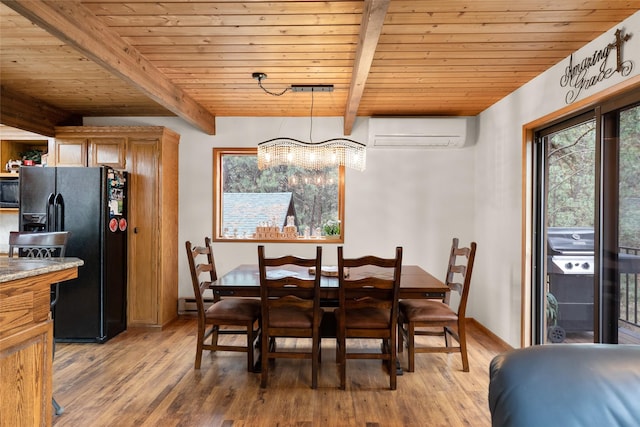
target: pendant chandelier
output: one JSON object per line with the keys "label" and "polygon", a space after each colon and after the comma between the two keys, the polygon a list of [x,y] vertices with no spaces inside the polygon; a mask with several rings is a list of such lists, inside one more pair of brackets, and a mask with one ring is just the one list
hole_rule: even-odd
{"label": "pendant chandelier", "polygon": [[345,166],[360,171],[366,170],[366,145],[348,138],[335,138],[319,142],[312,142],[314,92],[329,92],[333,90],[333,85],[302,85],[292,86],[278,93],[270,92],[262,86],[262,79],[267,78],[265,73],[253,73],[253,77],[258,80],[259,85],[266,93],[276,96],[280,96],[290,90],[296,92],[311,92],[311,104],[309,142],[286,137],[275,138],[259,143],[257,153],[259,170],[270,167],[282,165],[290,165],[310,169],[318,170],[333,166]]}

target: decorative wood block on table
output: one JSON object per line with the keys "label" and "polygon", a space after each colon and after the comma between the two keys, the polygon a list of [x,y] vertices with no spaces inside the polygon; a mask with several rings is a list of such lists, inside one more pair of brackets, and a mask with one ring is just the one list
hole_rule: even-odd
{"label": "decorative wood block on table", "polygon": [[[325,277],[338,277],[338,267],[336,266],[322,266],[321,271],[321,275]],[[309,267],[309,274],[314,276],[316,271],[315,267],[311,267],[310,269]],[[349,269],[345,267],[345,277],[349,277]]]}

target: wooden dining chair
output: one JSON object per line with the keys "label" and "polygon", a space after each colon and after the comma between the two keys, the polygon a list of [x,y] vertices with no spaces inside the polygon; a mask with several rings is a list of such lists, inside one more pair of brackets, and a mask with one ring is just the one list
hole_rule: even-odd
{"label": "wooden dining chair", "polygon": [[[401,277],[402,247],[397,247],[394,258],[383,258],[371,256],[349,259],[343,257],[343,247],[339,246],[338,252],[339,302],[335,311],[337,326],[337,352],[336,356],[340,371],[340,388],[344,390],[346,386],[346,359],[380,359],[386,361],[390,379],[390,390],[397,389],[396,351],[396,329],[398,314],[398,297]],[[382,340],[381,352],[359,351],[357,347],[347,348],[347,338]]]}
{"label": "wooden dining chair", "polygon": [[[70,232],[66,231],[56,232],[44,232],[40,233],[11,231],[9,237],[9,248],[8,257],[12,258],[15,254],[20,257],[44,259],[49,258],[64,257]],[[58,300],[59,290],[59,283],[51,284],[50,309],[53,310]],[[60,415],[64,412],[64,408],[52,396],[52,402],[55,414]],[[55,339],[52,348],[53,358],[55,355]]]}
{"label": "wooden dining chair", "polygon": [[[210,238],[205,236],[205,246],[193,246],[189,240],[185,243],[197,309],[198,327],[195,369],[200,369],[203,350],[215,351],[230,351],[247,353],[247,370],[253,372],[255,363],[254,351],[260,330],[260,316],[261,308],[260,301],[256,299],[234,297],[224,298],[214,295],[213,303],[206,309],[204,301],[204,295],[213,281],[217,280],[217,275]],[[246,335],[246,346],[237,345],[219,344],[219,335]],[[210,336],[210,343],[206,342]]]}
{"label": "wooden dining chair", "polygon": [[[450,289],[443,300],[415,299],[402,299],[399,303],[400,315],[398,325],[399,334],[398,345],[398,351],[402,353],[405,339],[408,350],[408,371],[413,373],[415,366],[415,353],[446,353],[461,352],[463,371],[468,372],[469,368],[467,352],[465,314],[477,244],[473,242],[467,247],[459,247],[459,239],[454,237],[451,247],[445,283]],[[446,346],[417,346],[415,336],[444,336]],[[461,294],[457,308],[451,306],[451,292],[456,292]],[[450,346],[449,335],[458,342],[458,346]]]}
{"label": "wooden dining chair", "polygon": [[[258,250],[260,286],[262,309],[262,352],[261,388],[267,387],[269,368],[269,361],[276,358],[311,359],[312,370],[311,375],[311,389],[317,389],[320,356],[320,325],[323,314],[320,304],[320,290],[322,247],[316,246],[316,258],[302,258],[290,255],[268,259],[265,255],[264,246],[260,245]],[[311,351],[299,348],[276,348],[276,338],[311,338]],[[296,268],[310,269],[314,267],[316,273],[309,279],[307,274],[296,274]]]}

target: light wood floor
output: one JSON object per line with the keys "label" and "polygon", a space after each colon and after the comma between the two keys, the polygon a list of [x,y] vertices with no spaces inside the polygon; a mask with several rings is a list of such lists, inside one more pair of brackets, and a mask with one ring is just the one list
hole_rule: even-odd
{"label": "light wood floor", "polygon": [[[309,426],[491,426],[488,405],[488,369],[491,358],[507,348],[470,323],[469,343],[470,373],[461,372],[460,354],[417,354],[415,372],[398,377],[398,390],[388,390],[388,377],[380,361],[354,360],[347,363],[347,391],[339,391],[334,339],[325,339],[322,343],[323,351],[318,390],[310,389],[310,361],[278,359],[270,372],[269,388],[259,389],[259,374],[247,373],[245,354],[224,352],[212,355],[205,350],[201,370],[193,370],[196,322],[191,318],[181,318],[162,331],[128,330],[104,344],[57,344],[54,366],[53,390],[55,399],[65,408],[63,415],[54,416],[53,426],[72,426]],[[295,345],[308,345],[300,339]]]}

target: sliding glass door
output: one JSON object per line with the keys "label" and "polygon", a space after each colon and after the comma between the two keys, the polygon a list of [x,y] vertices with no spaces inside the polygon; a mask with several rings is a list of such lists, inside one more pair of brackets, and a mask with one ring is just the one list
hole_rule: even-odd
{"label": "sliding glass door", "polygon": [[533,343],[605,342],[612,343],[640,343],[640,91],[539,131],[536,135],[535,154],[534,246]]}
{"label": "sliding glass door", "polygon": [[541,132],[538,141],[541,162],[540,197],[539,204],[541,211],[539,229],[540,262],[543,272],[540,279],[538,296],[542,310],[539,317],[539,342],[592,342],[594,333],[594,290],[595,286],[594,253],[594,234],[596,194],[596,121],[593,114],[587,114]]}
{"label": "sliding glass door", "polygon": [[604,282],[614,291],[612,298],[611,326],[604,335],[611,335],[612,341],[620,343],[640,343],[640,187],[640,104],[604,114],[604,126],[605,140],[612,145],[617,165],[617,200],[610,201],[617,209],[617,214],[604,224],[605,230],[611,228],[611,232],[617,235],[611,251],[614,256],[609,257],[613,262],[604,266],[610,269],[611,274],[604,277],[611,283]]}

